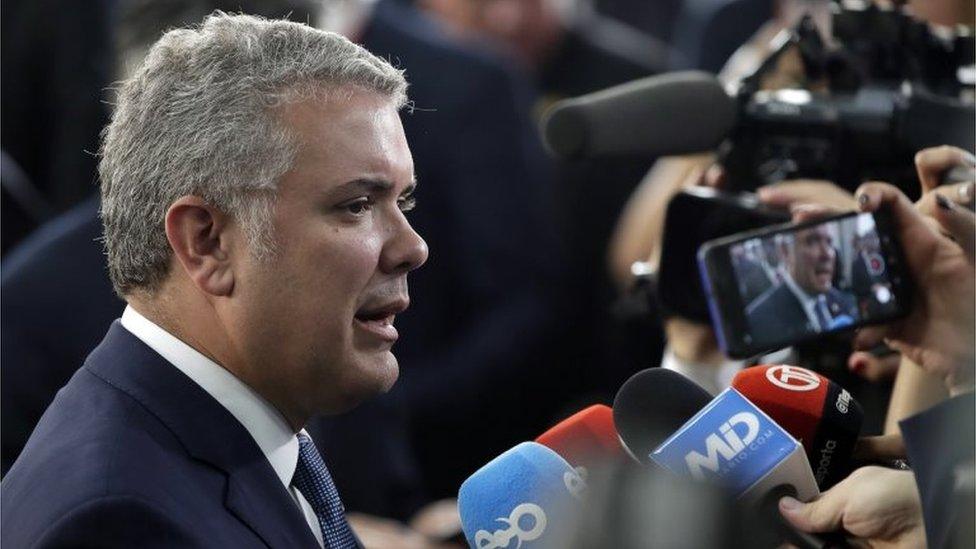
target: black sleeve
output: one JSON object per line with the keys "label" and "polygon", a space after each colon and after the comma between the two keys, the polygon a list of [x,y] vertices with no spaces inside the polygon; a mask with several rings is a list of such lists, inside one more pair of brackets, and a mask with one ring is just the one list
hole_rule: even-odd
{"label": "black sleeve", "polygon": [[926,411],[901,421],[900,425],[908,455],[912,465],[921,498],[926,533],[929,547],[936,548],[952,546],[956,529],[964,521],[972,521],[972,516],[962,516],[959,503],[963,497],[971,498],[972,494],[958,493],[957,479],[965,477],[967,468],[971,474],[976,446],[974,442],[976,426],[976,411],[974,393],[968,393],[950,399]]}

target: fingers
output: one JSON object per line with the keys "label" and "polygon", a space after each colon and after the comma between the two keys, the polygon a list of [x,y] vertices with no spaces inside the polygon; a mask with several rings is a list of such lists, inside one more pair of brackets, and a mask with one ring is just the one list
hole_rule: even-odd
{"label": "fingers", "polygon": [[939,191],[935,195],[935,200],[937,207],[933,213],[943,230],[957,242],[966,254],[972,264],[976,250],[976,214],[961,207]]}
{"label": "fingers", "polygon": [[859,210],[866,212],[873,212],[883,207],[891,208],[900,221],[902,217],[906,217],[909,221],[916,222],[920,215],[915,211],[914,206],[899,189],[887,183],[877,182],[870,182],[861,185],[855,194]]}
{"label": "fingers", "polygon": [[795,527],[802,531],[812,533],[834,531],[841,528],[845,501],[845,496],[838,497],[838,493],[844,491],[844,482],[821,494],[819,498],[809,503],[805,504],[791,497],[780,498],[779,508],[782,515]]}
{"label": "fingers", "polygon": [[798,204],[815,204],[833,208],[840,212],[855,209],[856,204],[851,193],[828,181],[822,180],[794,180],[779,183],[760,188],[758,194],[761,201],[769,206],[786,209]]}
{"label": "fingers", "polygon": [[860,461],[878,461],[902,459],[906,459],[906,452],[903,437],[899,432],[894,434],[877,436],[863,437],[859,438],[856,442],[852,454],[852,459]]}
{"label": "fingers", "polygon": [[852,354],[848,360],[848,366],[851,371],[860,376],[870,381],[875,382],[883,380],[891,379],[896,375],[901,359],[900,355],[896,354],[892,354],[882,357],[878,357],[869,352],[859,351]]}
{"label": "fingers", "polygon": [[961,206],[972,211],[976,208],[976,183],[956,183],[958,184],[944,185],[938,189],[938,193],[930,192],[924,194],[916,204],[917,209],[924,215],[930,216],[935,215],[935,211],[938,206],[936,202],[936,195],[941,194]]}
{"label": "fingers", "polygon": [[874,326],[868,326],[860,329],[856,334],[853,343],[853,347],[859,351],[867,351],[884,343],[887,336],[893,330],[891,325],[878,325]]}
{"label": "fingers", "polygon": [[829,217],[836,215],[843,212],[836,209],[826,206],[811,204],[798,204],[791,207],[792,220],[797,223],[812,221]]}
{"label": "fingers", "polygon": [[914,157],[917,170],[924,192],[931,191],[940,185],[942,175],[945,171],[957,165],[976,166],[976,157],[962,149],[949,146],[940,146],[922,150]]}

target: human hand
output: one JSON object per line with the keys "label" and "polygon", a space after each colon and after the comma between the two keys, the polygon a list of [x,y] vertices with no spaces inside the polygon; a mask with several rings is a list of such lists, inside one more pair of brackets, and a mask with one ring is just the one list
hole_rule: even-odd
{"label": "human hand", "polygon": [[786,209],[790,209],[799,204],[809,204],[823,206],[839,212],[854,210],[857,205],[853,195],[848,191],[826,180],[798,179],[785,181],[760,188],[757,192],[760,200],[768,206]]}
{"label": "human hand", "polygon": [[863,328],[854,342],[859,349],[870,348],[883,341],[929,372],[943,378],[951,394],[957,394],[973,389],[975,351],[973,337],[976,324],[974,256],[976,252],[976,216],[945,197],[941,191],[932,191],[937,205],[932,218],[926,219],[898,189],[882,182],[862,185],[857,194],[862,211],[872,212],[884,207],[890,211],[895,220],[907,263],[916,285],[915,302],[909,315],[904,319],[888,325]]}
{"label": "human hand", "polygon": [[848,367],[852,372],[869,381],[874,382],[893,379],[897,373],[901,362],[901,355],[895,352],[881,356],[878,356],[870,351],[856,351],[850,355],[847,362]]}
{"label": "human hand", "polygon": [[805,504],[791,497],[782,498],[779,503],[780,512],[793,526],[804,532],[818,533],[842,530],[858,538],[869,547],[924,547],[926,542],[920,498],[912,472],[872,466],[855,470],[851,475],[810,502]]}
{"label": "human hand", "polygon": [[431,539],[449,539],[461,533],[462,531],[461,521],[456,498],[447,498],[435,501],[423,507],[415,513],[409,522],[410,527]]}
{"label": "human hand", "polygon": [[350,513],[347,517],[350,526],[366,549],[442,549],[449,547],[433,541],[418,532],[399,522],[391,519],[359,513]]}

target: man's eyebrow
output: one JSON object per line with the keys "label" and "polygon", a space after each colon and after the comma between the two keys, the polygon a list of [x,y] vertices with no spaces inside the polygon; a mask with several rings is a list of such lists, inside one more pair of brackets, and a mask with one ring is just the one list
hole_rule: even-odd
{"label": "man's eyebrow", "polygon": [[[362,192],[389,192],[395,187],[394,183],[388,180],[380,178],[359,178],[339,185],[335,190],[342,191],[350,190]],[[410,194],[416,189],[417,183],[417,179],[415,175],[409,185],[405,187],[401,194]]]}
{"label": "man's eyebrow", "polygon": [[391,190],[395,185],[388,180],[376,178],[359,178],[339,185],[336,189],[340,191],[351,190],[359,191],[382,192]]}

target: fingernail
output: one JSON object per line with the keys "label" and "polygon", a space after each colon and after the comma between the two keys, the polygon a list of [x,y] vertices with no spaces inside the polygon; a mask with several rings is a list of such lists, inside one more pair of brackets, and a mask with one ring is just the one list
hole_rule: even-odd
{"label": "fingernail", "polygon": [[850,369],[855,372],[858,372],[864,368],[864,363],[860,360],[854,360],[850,365]]}
{"label": "fingernail", "polygon": [[860,193],[857,199],[859,204],[863,207],[867,205],[869,201],[869,196],[865,193]]}
{"label": "fingernail", "polygon": [[950,200],[940,193],[936,193],[935,199],[939,207],[944,210],[949,211],[953,210],[953,205]]}
{"label": "fingernail", "polygon": [[801,502],[796,499],[792,497],[787,496],[779,499],[779,505],[782,510],[791,512],[797,510],[801,506]]}
{"label": "fingernail", "polygon": [[971,153],[965,150],[962,155],[962,161],[971,166],[976,167],[976,156]]}
{"label": "fingernail", "polygon": [[971,183],[962,186],[958,188],[958,193],[962,202],[967,204],[973,200],[973,191],[976,184]]}

